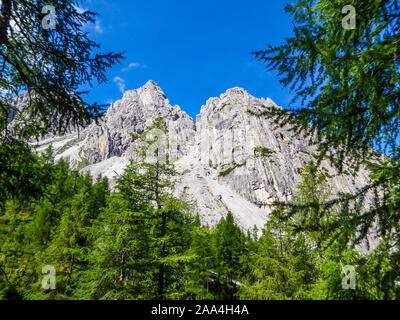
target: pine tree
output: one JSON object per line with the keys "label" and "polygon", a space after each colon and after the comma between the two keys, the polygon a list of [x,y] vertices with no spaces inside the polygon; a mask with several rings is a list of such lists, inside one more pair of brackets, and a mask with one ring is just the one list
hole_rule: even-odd
{"label": "pine tree", "polygon": [[192,300],[198,300],[211,299],[213,298],[213,294],[210,289],[210,273],[213,267],[215,253],[212,244],[212,238],[210,230],[207,226],[201,226],[199,215],[195,216],[194,228],[192,238],[190,243],[190,247],[186,253],[188,257],[187,263],[185,265],[184,280],[185,278],[184,289],[184,293],[180,298]]}
{"label": "pine tree", "polygon": [[246,238],[243,232],[235,223],[232,213],[228,212],[226,218],[222,218],[212,231],[212,243],[214,247],[214,263],[215,271],[218,275],[216,283],[217,287],[217,293],[216,297],[219,299],[233,299],[238,288],[235,282],[240,280],[243,277],[242,258],[246,251]]}
{"label": "pine tree", "polygon": [[146,208],[137,206],[135,201],[126,198],[126,195],[115,192],[108,198],[106,207],[92,227],[91,234],[93,245],[91,252],[89,252],[89,265],[82,278],[81,284],[79,288],[80,293],[83,297],[95,299],[136,299],[148,297],[144,289],[149,285],[148,280],[143,271],[150,266],[145,265],[152,256],[149,254],[148,241],[144,236],[143,224],[138,222],[145,217],[147,212]]}
{"label": "pine tree", "polygon": [[[131,162],[117,181],[118,194],[111,204],[110,211],[106,210],[106,225],[99,224],[100,234],[98,248],[101,258],[98,274],[102,276],[94,281],[103,281],[103,286],[112,287],[113,297],[121,290],[128,290],[130,298],[149,299],[156,298],[161,299],[178,297],[183,283],[182,274],[184,270],[184,264],[189,258],[186,254],[192,236],[193,218],[189,212],[189,205],[173,196],[174,181],[178,175],[168,157],[163,158],[161,154],[163,146],[159,146],[158,142],[161,137],[152,135],[155,130],[158,134],[165,132],[163,119],[159,118],[141,135],[135,137],[143,144],[138,150],[138,155],[143,157],[139,163]],[[113,243],[109,242],[115,237],[119,240]],[[107,298],[111,296],[102,293],[102,297]],[[113,287],[115,282],[119,284],[119,288]]]}
{"label": "pine tree", "polygon": [[[106,70],[123,59],[121,53],[102,53],[98,51],[99,45],[90,39],[84,29],[87,23],[94,23],[96,14],[89,11],[80,11],[78,0],[54,0],[51,4],[55,11],[50,20],[55,20],[55,29],[45,28],[43,23],[50,16],[41,11],[50,5],[44,1],[24,0],[3,0],[0,6],[0,63],[1,67],[0,78],[0,186],[0,209],[8,193],[23,200],[25,196],[35,195],[39,198],[43,191],[41,187],[47,183],[47,176],[42,174],[38,168],[37,162],[27,142],[32,138],[37,138],[47,133],[62,134],[72,126],[78,129],[101,116],[106,106],[88,102],[81,96],[87,92],[79,92],[82,86],[88,85],[92,87],[95,82],[102,83],[106,81]],[[18,105],[16,99],[23,93],[24,105]]]}
{"label": "pine tree", "polygon": [[67,192],[57,195],[63,197],[64,201],[57,200],[63,204],[59,211],[59,218],[55,220],[53,229],[51,233],[51,239],[43,246],[43,250],[35,253],[36,272],[40,276],[43,266],[49,265],[54,267],[57,275],[57,282],[56,289],[44,292],[40,289],[41,285],[42,276],[37,277],[38,280],[32,288],[32,292],[29,298],[52,299],[65,299],[74,297],[77,289],[89,263],[88,258],[88,254],[92,249],[92,244],[90,236],[91,227],[102,209],[104,204],[103,201],[98,202],[98,193],[103,193],[102,197],[106,197],[108,190],[107,180],[98,179],[94,184],[89,174],[81,175],[74,171],[63,177],[64,186],[63,190],[67,189]]}
{"label": "pine tree", "polygon": [[[272,212],[268,221],[258,242],[256,251],[251,254],[252,267],[249,286],[245,287],[242,293],[244,297],[254,299],[325,299],[338,297],[345,298],[344,292],[341,286],[342,275],[340,266],[340,262],[356,264],[357,254],[348,247],[348,238],[345,233],[337,234],[333,238],[328,231],[333,223],[333,226],[341,221],[336,206],[323,206],[332,195],[327,182],[327,174],[318,171],[314,163],[310,162],[306,165],[302,175],[302,180],[297,186],[293,199],[293,203],[290,207],[279,206]],[[326,285],[323,291],[321,283]]]}
{"label": "pine tree", "polygon": [[[333,2],[328,0],[298,0],[285,7],[293,22],[294,36],[289,38],[281,45],[254,52],[255,57],[267,64],[268,71],[278,71],[282,84],[291,88],[296,94],[293,100],[302,102],[306,106],[288,111],[274,109],[277,120],[292,120],[299,130],[317,134],[319,147],[319,154],[322,158],[328,151],[336,150],[335,157],[340,161],[336,163],[341,169],[344,161],[357,165],[378,156],[371,147],[375,147],[397,159],[399,155],[398,140],[400,132],[399,117],[399,94],[400,86],[399,67],[400,7],[398,2],[393,0],[386,1],[372,0],[367,2],[360,0],[349,1],[341,0]],[[355,19],[355,26],[344,26],[349,15],[341,12],[349,5],[354,9]],[[295,118],[289,119],[292,114]]]}
{"label": "pine tree", "polygon": [[[394,253],[400,240],[399,235],[400,204],[399,200],[400,172],[400,152],[399,143],[400,131],[399,102],[400,78],[399,70],[400,7],[398,1],[361,1],[299,0],[285,7],[293,21],[295,36],[289,38],[281,45],[254,52],[255,56],[266,64],[269,71],[277,70],[283,84],[296,93],[291,105],[297,101],[305,106],[286,110],[272,108],[262,116],[273,117],[280,126],[291,123],[294,131],[314,138],[309,141],[316,146],[318,162],[327,159],[343,173],[347,167],[352,175],[357,175],[362,167],[371,172],[369,184],[359,189],[355,195],[339,193],[334,201],[340,208],[340,222],[323,231],[333,239],[337,237],[352,239],[353,248],[367,239],[372,230],[377,232],[381,242],[375,253],[376,263],[375,278],[383,279],[380,285],[390,297],[397,296],[393,292],[397,290],[394,283],[399,277],[399,255]],[[341,11],[350,5],[355,14],[355,26],[345,27],[348,16]],[[365,201],[373,195],[373,204]],[[311,200],[307,206],[314,206]]]}
{"label": "pine tree", "polygon": [[[121,53],[116,54],[112,53],[103,54],[97,51],[99,45],[90,39],[84,30],[86,23],[94,23],[96,14],[89,11],[80,11],[79,6],[79,1],[71,0],[54,0],[51,4],[55,11],[53,16],[41,12],[48,3],[43,1],[23,0],[4,0],[1,5],[0,20],[0,59],[2,67],[0,86],[2,94],[0,101],[0,129],[2,140],[7,138],[11,132],[8,127],[9,119],[17,119],[23,121],[22,125],[12,128],[19,137],[27,137],[36,136],[49,130],[59,133],[64,132],[69,125],[80,126],[88,123],[95,117],[101,115],[101,107],[96,104],[89,104],[79,97],[84,93],[78,91],[81,86],[87,84],[92,86],[94,81],[101,83],[106,81],[105,71],[114,64],[119,62],[122,57]],[[16,95],[26,90],[28,103],[23,110],[18,110],[8,98]],[[45,27],[45,16],[50,17],[54,21],[54,29]]]}

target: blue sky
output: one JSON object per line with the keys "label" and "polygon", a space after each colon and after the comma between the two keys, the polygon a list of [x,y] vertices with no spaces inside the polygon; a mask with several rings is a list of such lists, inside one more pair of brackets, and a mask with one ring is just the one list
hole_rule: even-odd
{"label": "blue sky", "polygon": [[265,48],[266,44],[277,45],[292,34],[291,23],[288,16],[284,11],[286,1],[266,0],[231,1],[223,0],[203,1],[185,0],[142,1],[122,0],[117,1],[95,0],[82,1],[81,7],[99,13],[98,20],[95,25],[88,26],[91,38],[100,44],[103,51],[126,51],[124,63],[115,66],[107,72],[108,82],[99,86],[95,86],[86,100],[106,103],[120,99],[124,90],[136,89],[151,79],[158,83],[173,105],[177,104],[194,118],[209,97],[218,96],[229,88],[238,86],[243,88],[256,97],[271,97],[278,105],[287,106],[293,95],[279,83],[276,73],[266,72],[264,64],[255,60],[250,52]]}

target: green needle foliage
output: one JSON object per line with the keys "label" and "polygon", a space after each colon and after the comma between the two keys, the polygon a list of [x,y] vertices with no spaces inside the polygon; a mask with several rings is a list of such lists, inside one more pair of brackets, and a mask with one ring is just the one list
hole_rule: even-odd
{"label": "green needle foliage", "polygon": [[[100,178],[94,182],[89,175],[81,175],[75,171],[71,171],[67,163],[61,160],[55,164],[50,160],[52,156],[50,150],[37,161],[38,170],[47,176],[47,184],[39,186],[42,191],[41,197],[26,195],[23,201],[10,196],[5,202],[4,212],[0,216],[0,266],[1,272],[0,291],[4,298],[31,299],[70,298],[77,287],[80,274],[88,265],[87,255],[90,244],[89,232],[92,222],[96,220],[101,208],[106,204],[105,199],[108,193],[108,181]],[[47,265],[53,265],[57,272],[57,285],[56,290],[47,292],[42,289],[41,282],[43,278],[42,268]]]}
{"label": "green needle foliage", "polygon": [[189,211],[189,205],[173,196],[174,181],[178,175],[172,163],[161,158],[161,146],[157,146],[160,137],[150,137],[149,132],[157,128],[159,133],[165,131],[162,119],[157,119],[151,127],[141,135],[137,137],[143,144],[137,153],[149,156],[152,161],[135,163],[131,162],[117,182],[118,192],[112,196],[108,207],[101,216],[101,223],[95,232],[96,244],[96,249],[93,253],[93,265],[96,271],[94,279],[97,284],[94,297],[109,299],[133,298],[146,299],[161,299],[177,297],[182,289],[182,285],[180,276],[184,269],[184,264],[189,258],[186,253],[191,240],[194,220]]}
{"label": "green needle foliage", "polygon": [[[172,164],[158,161],[130,164],[118,180],[114,191],[110,192],[107,179],[90,177],[69,169],[66,161],[52,162],[51,149],[38,159],[38,167],[47,174],[48,180],[39,199],[35,196],[27,197],[23,201],[10,197],[5,202],[4,213],[0,215],[0,299],[105,299],[109,300],[158,299],[396,299],[400,297],[399,289],[392,284],[399,279],[395,256],[399,254],[384,243],[375,251],[363,256],[350,246],[353,233],[347,231],[343,212],[339,206],[305,206],[311,198],[315,204],[323,204],[332,196],[327,181],[327,174],[318,170],[313,163],[308,164],[297,187],[294,198],[297,208],[277,207],[258,238],[256,229],[246,234],[235,224],[232,214],[227,214],[213,229],[203,225],[188,204],[173,197],[171,190],[173,183],[179,176],[171,174]],[[355,266],[356,273],[356,290],[347,290],[341,287],[344,275],[342,268],[347,265]],[[42,288],[42,267],[54,266],[56,273],[56,289]],[[329,226],[336,224],[343,228],[330,231]]]}
{"label": "green needle foliage", "polygon": [[[338,207],[340,220],[326,220],[323,225],[307,224],[303,226],[310,232],[329,234],[329,238],[344,237],[354,246],[366,240],[370,234],[376,232],[381,242],[375,252],[375,274],[380,280],[380,287],[387,287],[373,296],[382,298],[382,292],[393,298],[389,292],[395,291],[394,280],[399,278],[399,262],[398,245],[400,241],[400,203],[399,199],[400,175],[400,26],[400,4],[394,0],[375,1],[347,0],[332,1],[324,0],[299,0],[285,7],[294,24],[294,36],[288,39],[281,45],[254,52],[255,57],[266,63],[268,71],[277,71],[283,85],[288,87],[296,93],[292,103],[297,101],[305,106],[286,110],[271,109],[267,112],[280,126],[291,122],[296,133],[311,137],[310,142],[316,145],[318,163],[327,158],[342,172],[351,168],[353,175],[357,175],[360,169],[367,169],[370,173],[370,184],[359,189],[355,195],[342,193],[322,204],[316,204],[311,198],[300,206],[296,203],[286,204],[293,211],[301,212],[308,208],[327,208]],[[356,13],[356,28],[345,29],[341,25],[346,16],[341,9],[347,5],[353,6]],[[368,197],[374,201],[367,202]]]}
{"label": "green needle foliage", "polygon": [[[299,207],[293,208],[278,207],[272,213],[268,222],[262,231],[262,235],[255,243],[255,248],[247,255],[250,262],[250,273],[245,285],[241,291],[241,298],[248,299],[275,300],[280,299],[332,299],[336,300],[359,299],[398,299],[400,290],[393,285],[398,273],[392,264],[393,260],[390,254],[382,255],[380,249],[369,254],[362,255],[350,246],[349,235],[343,223],[343,214],[338,207],[302,206],[312,199],[316,203],[323,203],[332,196],[327,180],[326,174],[319,172],[313,163],[308,163],[302,175],[302,180],[297,186],[293,202]],[[355,289],[350,289],[343,286],[344,275],[343,266],[353,266],[356,272]],[[342,227],[328,233],[330,224],[338,224]]]}
{"label": "green needle foliage", "polygon": [[[283,111],[272,110],[279,121],[293,121],[297,130],[316,133],[321,155],[334,148],[341,164],[345,159],[356,164],[377,156],[371,147],[375,147],[399,159],[398,139],[400,132],[400,79],[399,75],[400,51],[400,6],[396,0],[374,1],[350,0],[331,1],[325,0],[299,0],[285,7],[294,24],[294,37],[286,39],[284,44],[253,53],[260,60],[266,62],[268,70],[276,70],[281,78],[281,83],[296,92],[293,102],[298,100],[306,106],[292,110],[288,113]],[[341,21],[346,18],[341,9],[347,5],[352,5],[356,11],[356,29],[344,29]]]}
{"label": "green needle foliage", "polygon": [[[96,83],[106,82],[106,71],[123,58],[121,53],[102,53],[97,43],[91,40],[84,29],[87,24],[95,22],[96,13],[79,10],[80,0],[56,0],[51,3],[55,10],[55,29],[45,29],[42,23],[47,13],[42,13],[42,9],[50,3],[46,1],[26,0],[3,0],[0,6],[0,180],[1,184],[0,203],[4,200],[4,193],[11,193],[15,196],[40,193],[40,185],[46,184],[46,176],[37,171],[38,166],[25,143],[30,139],[49,133],[60,134],[66,132],[70,127],[81,128],[102,115],[104,106],[87,102],[81,97],[85,92],[79,92],[83,86],[92,86]],[[35,185],[35,181],[42,182]]]}
{"label": "green needle foliage", "polygon": [[[324,1],[299,0],[286,8],[294,20],[295,37],[288,39],[284,45],[254,53],[273,70],[278,70],[284,85],[289,85],[307,107],[286,111],[272,109],[260,116],[273,115],[279,124],[290,122],[298,133],[311,134],[317,147],[317,163],[307,164],[290,204],[278,203],[261,233],[256,229],[246,234],[236,224],[231,212],[212,228],[202,225],[191,204],[174,196],[174,188],[179,176],[168,154],[169,144],[163,118],[157,118],[146,132],[135,137],[137,163],[132,161],[117,181],[111,192],[107,179],[92,177],[69,168],[68,162],[61,160],[55,163],[51,148],[39,156],[33,153],[26,143],[28,139],[48,132],[61,133],[71,125],[84,125],[102,113],[99,106],[85,103],[76,91],[82,85],[105,81],[105,70],[121,58],[120,54],[99,54],[97,45],[82,30],[85,23],[94,22],[94,14],[77,10],[78,1],[53,1],[57,15],[56,30],[44,30],[41,24],[43,1],[3,0],[0,13],[0,90],[3,95],[0,102],[0,299],[363,299],[400,299],[400,256],[398,245],[400,240],[399,91],[399,6],[397,1]],[[330,177],[320,166],[322,160],[327,158],[342,171],[353,169],[353,174],[363,167],[370,171],[371,184],[354,195],[344,194],[332,195],[328,182]],[[351,4],[357,13],[357,29],[345,30],[341,27],[342,7]],[[343,266],[354,266],[356,273],[355,290],[343,288]],[[42,285],[44,266],[53,266],[56,271],[56,288],[45,289]],[[357,245],[363,244],[373,230],[381,240],[375,249],[361,253]],[[27,103],[25,110],[17,110],[11,98],[24,90]],[[269,151],[257,147],[254,156],[268,156]],[[388,155],[378,154],[373,147]],[[366,205],[367,194],[372,201]]]}
{"label": "green needle foliage", "polygon": [[[160,118],[155,120],[149,130],[136,137],[138,142],[137,155],[144,158],[139,163],[131,162],[118,179],[114,191],[110,192],[107,180],[100,177],[94,181],[90,176],[71,169],[63,159],[54,164],[51,147],[40,156],[30,153],[29,168],[35,167],[35,173],[46,177],[32,182],[35,192],[24,194],[23,201],[10,192],[3,193],[3,206],[0,217],[0,298],[7,299],[204,299],[218,298],[223,299],[237,297],[237,286],[233,281],[241,281],[245,273],[242,265],[248,266],[246,256],[249,240],[235,224],[231,213],[212,230],[200,224],[189,204],[173,196],[175,182],[180,177],[167,157],[162,156],[166,145],[158,143],[165,132],[164,121]],[[43,289],[42,282],[45,276],[42,272],[43,266],[53,266],[56,272],[56,289]],[[217,278],[210,278],[212,272],[218,274]]]}
{"label": "green needle foliage", "polygon": [[[78,91],[82,85],[93,85],[95,81],[101,83],[106,81],[105,71],[122,58],[121,53],[99,53],[99,45],[90,39],[84,29],[86,24],[95,22],[95,13],[87,11],[82,12],[79,8],[80,1],[72,0],[60,0],[52,1],[52,5],[55,9],[56,29],[44,29],[42,22],[46,14],[42,14],[42,9],[49,3],[45,1],[19,0],[4,0],[1,5],[0,20],[0,86],[2,98],[0,102],[0,129],[3,139],[9,135],[8,124],[12,119],[19,120],[19,125],[13,127],[14,135],[27,138],[51,131],[58,133],[62,133],[71,125],[78,127],[86,124],[101,114],[102,106],[85,102],[80,96],[84,93]],[[26,105],[23,110],[17,109],[8,98],[15,96],[25,91]]]}

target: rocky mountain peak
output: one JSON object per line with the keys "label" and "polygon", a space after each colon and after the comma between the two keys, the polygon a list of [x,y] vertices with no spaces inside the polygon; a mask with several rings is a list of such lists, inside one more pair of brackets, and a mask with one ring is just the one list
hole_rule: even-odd
{"label": "rocky mountain peak", "polygon": [[162,90],[156,82],[150,80],[143,86],[137,89],[133,90],[129,90],[125,91],[121,100],[118,100],[121,102],[120,105],[126,105],[124,106],[133,105],[137,105],[143,107],[152,107],[156,109],[160,107],[166,107],[170,106],[169,101],[166,97],[165,93]]}
{"label": "rocky mountain peak", "polygon": [[228,118],[234,119],[239,114],[245,113],[251,109],[256,112],[262,109],[271,104],[276,105],[272,100],[268,98],[266,99],[262,98],[260,99],[256,98],[248,93],[245,89],[236,87],[229,89],[218,97],[214,97],[207,100],[206,104],[202,106],[200,114],[196,117],[198,122],[201,117],[214,117],[216,113],[221,118],[226,118],[229,123]]}
{"label": "rocky mountain peak", "polygon": [[229,89],[224,93],[220,95],[221,100],[223,98],[233,96],[246,96],[250,94],[244,89],[239,87],[234,87]]}

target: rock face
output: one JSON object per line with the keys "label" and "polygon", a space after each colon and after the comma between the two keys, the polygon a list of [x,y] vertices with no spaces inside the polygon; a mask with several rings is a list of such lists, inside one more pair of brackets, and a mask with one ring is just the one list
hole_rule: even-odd
{"label": "rock face", "polygon": [[177,106],[172,107],[163,92],[155,82],[149,81],[146,85],[136,90],[129,91],[125,92],[122,99],[116,102],[111,106],[102,120],[98,125],[94,124],[90,125],[83,145],[85,152],[85,156],[93,163],[97,163],[108,159],[112,157],[124,157],[128,158],[134,154],[134,139],[129,133],[143,133],[146,128],[150,126],[156,117],[161,117],[167,120],[170,134],[172,139],[180,146],[180,151],[181,155],[186,154],[189,141],[193,141],[195,134],[195,125],[193,120]]}
{"label": "rock face", "polygon": [[[19,94],[18,96],[4,99],[6,103],[8,115],[7,124],[8,124],[7,129],[9,135],[16,137],[18,137],[20,132],[19,129],[15,130],[15,126],[23,128],[27,123],[34,124],[40,128],[44,128],[44,124],[37,115],[36,111],[29,108],[29,106],[35,99],[35,94],[26,91]],[[56,138],[53,132],[56,131],[54,124],[60,122],[62,115],[53,114],[51,116],[47,115],[49,124],[50,125],[47,129],[47,134],[42,138],[47,139]],[[82,125],[78,128],[75,127],[70,120],[65,121],[65,116],[62,121],[64,125],[63,131],[69,134],[80,131],[86,127],[88,124],[83,121]],[[81,99],[77,96],[74,96],[78,101]],[[32,142],[36,139],[32,138]],[[40,99],[36,100],[40,102]]]}
{"label": "rock face", "polygon": [[[177,106],[172,106],[159,86],[152,80],[139,89],[125,92],[121,100],[114,102],[100,122],[91,124],[79,132],[74,131],[64,136],[45,138],[34,145],[38,152],[42,151],[51,144],[55,150],[56,158],[69,158],[72,166],[80,170],[88,171],[95,175],[101,174],[113,179],[122,172],[131,159],[137,161],[135,139],[130,133],[141,133],[149,127],[157,117],[164,117],[168,126],[169,151],[176,159],[176,168],[184,174],[176,189],[177,195],[195,201],[196,208],[204,223],[213,225],[231,210],[237,222],[245,229],[249,229],[256,225],[259,229],[265,224],[273,201],[290,199],[306,162],[312,159],[313,148],[307,145],[306,137],[296,136],[286,128],[276,128],[272,121],[258,116],[268,105],[275,105],[271,99],[257,99],[241,88],[230,89],[218,98],[210,98],[196,118],[196,122]],[[338,176],[334,168],[325,160],[321,165],[333,176],[330,182],[334,193],[339,191],[354,192],[368,183],[368,173],[363,171],[355,178],[345,175]]]}

